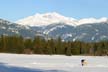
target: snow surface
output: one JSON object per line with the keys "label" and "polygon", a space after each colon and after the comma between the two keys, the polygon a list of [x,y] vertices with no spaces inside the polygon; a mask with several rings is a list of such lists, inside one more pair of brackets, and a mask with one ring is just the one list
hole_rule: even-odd
{"label": "snow surface", "polygon": [[61,26],[57,26],[50,29],[46,30],[42,33],[47,34],[48,34],[53,31],[57,29],[58,28],[65,28],[65,26],[63,25],[59,25]]}
{"label": "snow surface", "polygon": [[69,37],[72,37],[72,34],[70,33],[65,33],[67,34],[63,34],[62,38],[65,39]]}
{"label": "snow surface", "polygon": [[[7,54],[1,53],[0,56],[0,72],[108,72],[108,57],[106,56],[100,56],[102,57],[98,56],[71,56],[55,55],[32,55],[16,54]],[[87,65],[82,67],[80,63],[81,58],[82,59],[87,59],[85,60],[89,63]]]}
{"label": "snow surface", "polygon": [[45,26],[55,23],[64,23],[69,25],[76,26],[89,23],[95,23],[108,22],[108,18],[104,17],[103,17],[99,19],[93,18],[86,18],[78,20],[74,18],[70,17],[67,17],[55,12],[48,12],[50,13],[40,14],[38,13],[32,16],[31,16],[21,19],[15,22],[22,25],[35,26]]}

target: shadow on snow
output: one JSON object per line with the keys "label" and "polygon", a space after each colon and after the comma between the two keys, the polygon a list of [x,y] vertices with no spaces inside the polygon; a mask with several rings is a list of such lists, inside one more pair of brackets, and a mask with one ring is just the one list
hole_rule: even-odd
{"label": "shadow on snow", "polygon": [[67,71],[57,70],[46,70],[36,69],[32,69],[21,67],[9,66],[6,65],[6,63],[0,63],[0,72],[65,72]]}

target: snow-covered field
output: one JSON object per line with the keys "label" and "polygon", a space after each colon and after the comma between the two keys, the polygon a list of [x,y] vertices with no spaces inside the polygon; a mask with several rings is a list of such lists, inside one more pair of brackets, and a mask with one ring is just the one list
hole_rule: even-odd
{"label": "snow-covered field", "polygon": [[[9,54],[1,53],[0,56],[0,72],[108,72],[108,57],[106,56],[101,56],[103,57],[97,56],[71,56],[55,55],[30,55],[18,54],[20,55],[16,54]],[[80,62],[81,60],[82,59],[86,59],[88,63],[87,65],[82,67]]]}

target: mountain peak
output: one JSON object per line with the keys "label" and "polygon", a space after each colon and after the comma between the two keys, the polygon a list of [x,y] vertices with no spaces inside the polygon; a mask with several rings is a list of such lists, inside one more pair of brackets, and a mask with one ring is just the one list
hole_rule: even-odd
{"label": "mountain peak", "polygon": [[26,25],[33,26],[45,26],[50,24],[63,22],[64,23],[69,24],[73,24],[71,23],[76,24],[72,22],[75,22],[72,20],[76,20],[73,18],[71,18],[63,16],[58,13],[54,12],[51,12],[43,14],[37,13],[33,16],[30,16],[26,18],[20,20],[15,23]]}
{"label": "mountain peak", "polygon": [[65,17],[56,12],[50,12],[48,13],[43,14],[37,13],[33,16],[38,17],[49,18],[50,19],[54,18],[58,18]]}
{"label": "mountain peak", "polygon": [[56,23],[63,23],[74,26],[85,24],[90,23],[97,23],[104,22],[108,22],[108,18],[104,17],[99,19],[93,18],[86,18],[78,20],[77,20],[73,18],[64,16],[56,12],[51,12],[43,14],[37,13],[35,15],[31,16],[28,17],[17,21],[16,23],[23,25],[36,26],[45,26]]}
{"label": "mountain peak", "polygon": [[63,16],[56,12],[48,12],[50,13],[41,14],[44,15],[49,16],[47,15],[54,16]]}

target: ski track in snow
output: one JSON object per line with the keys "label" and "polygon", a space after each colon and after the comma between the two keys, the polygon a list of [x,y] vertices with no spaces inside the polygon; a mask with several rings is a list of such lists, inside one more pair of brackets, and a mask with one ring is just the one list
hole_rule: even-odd
{"label": "ski track in snow", "polygon": [[[16,54],[10,54],[0,53],[0,72],[108,72],[108,57],[106,56],[72,56],[56,55],[33,55],[35,54],[30,55],[18,54],[20,55]],[[82,59],[86,59],[88,63],[87,65],[82,67],[80,61]]]}

